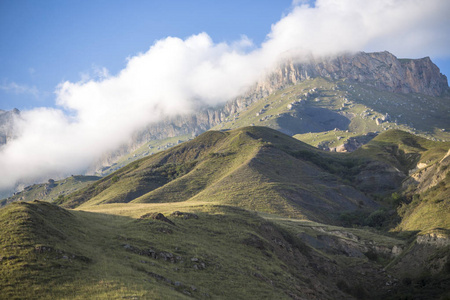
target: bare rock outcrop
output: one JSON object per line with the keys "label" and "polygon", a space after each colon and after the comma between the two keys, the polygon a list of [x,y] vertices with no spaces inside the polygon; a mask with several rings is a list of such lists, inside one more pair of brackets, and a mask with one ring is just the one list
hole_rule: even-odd
{"label": "bare rock outcrop", "polygon": [[264,90],[269,93],[275,90],[310,78],[321,77],[335,79],[345,79],[370,85],[382,90],[386,90],[391,92],[410,93],[419,93],[432,96],[439,96],[447,92],[449,88],[446,76],[440,73],[439,68],[433,63],[429,57],[418,59],[399,59],[389,52],[383,52],[369,53],[361,52],[354,54],[346,54],[339,56],[316,59],[312,57],[306,60],[288,60],[270,75],[268,76],[267,80],[257,84],[256,91],[260,92]]}

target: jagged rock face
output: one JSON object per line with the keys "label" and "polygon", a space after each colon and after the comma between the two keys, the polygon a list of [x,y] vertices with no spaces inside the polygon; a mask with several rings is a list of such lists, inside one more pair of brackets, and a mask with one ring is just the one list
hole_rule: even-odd
{"label": "jagged rock face", "polygon": [[19,116],[20,112],[20,111],[16,109],[12,109],[14,110],[8,111],[0,110],[0,146],[7,143],[9,140],[13,138],[13,131],[14,121],[15,117]]}
{"label": "jagged rock face", "polygon": [[439,96],[448,91],[448,84],[446,76],[440,73],[439,68],[433,63],[429,57],[415,60],[400,60],[405,72],[405,84],[406,92],[413,91],[411,92],[421,93],[426,95]]}
{"label": "jagged rock face", "polygon": [[269,77],[268,81],[260,83],[259,87],[270,91],[311,78],[320,77],[336,79],[346,79],[367,84],[382,90],[393,92],[409,93],[413,92],[433,96],[440,96],[448,90],[448,84],[446,76],[441,74],[438,67],[427,57],[420,59],[398,59],[389,52],[368,53],[360,52],[356,54],[347,54],[336,57],[316,59],[311,58],[306,61],[298,62],[291,60],[283,64],[273,73]]}

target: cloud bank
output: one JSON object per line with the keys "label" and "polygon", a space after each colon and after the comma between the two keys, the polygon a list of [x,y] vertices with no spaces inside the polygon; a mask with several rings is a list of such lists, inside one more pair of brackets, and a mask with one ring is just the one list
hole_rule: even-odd
{"label": "cloud bank", "polygon": [[128,140],[132,133],[150,123],[158,121],[163,117],[192,112],[202,106],[220,104],[239,95],[283,58],[290,55],[312,54],[316,56],[329,55],[352,51],[389,51],[400,57],[448,57],[450,46],[450,22],[446,13],[450,11],[450,0],[388,0],[370,1],[348,0],[317,0],[313,6],[295,0],[292,10],[277,23],[273,25],[264,43],[255,46],[246,36],[232,43],[216,43],[205,33],[196,34],[184,40],[174,37],[168,37],[157,42],[146,52],[130,58],[125,68],[119,74],[111,76],[105,68],[97,68],[95,80],[85,78],[79,82],[63,82],[56,89],[56,102],[59,108],[40,108],[22,112],[21,117],[16,122],[16,138],[0,148],[0,190],[9,189],[19,183],[29,184],[41,180],[60,177],[82,172],[105,151],[112,150]]}

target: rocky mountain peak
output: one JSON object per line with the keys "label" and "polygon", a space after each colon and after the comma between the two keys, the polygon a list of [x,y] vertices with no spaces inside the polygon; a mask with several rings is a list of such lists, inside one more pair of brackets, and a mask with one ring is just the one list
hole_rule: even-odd
{"label": "rocky mountain peak", "polygon": [[257,89],[267,90],[268,93],[284,87],[310,78],[321,77],[333,79],[345,79],[366,84],[382,90],[399,93],[419,93],[431,96],[439,96],[447,92],[449,88],[446,76],[440,73],[439,68],[433,63],[429,57],[418,59],[399,59],[388,51],[371,53],[359,52],[355,54],[344,54],[339,56],[318,58],[310,57],[307,59],[289,59],[282,64],[264,80],[257,84]]}

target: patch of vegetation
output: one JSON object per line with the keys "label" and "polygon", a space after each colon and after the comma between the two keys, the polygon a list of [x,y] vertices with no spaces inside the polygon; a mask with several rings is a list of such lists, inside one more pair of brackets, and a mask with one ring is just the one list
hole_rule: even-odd
{"label": "patch of vegetation", "polygon": [[367,225],[367,219],[370,214],[370,212],[364,211],[352,211],[348,212],[345,212],[341,213],[339,218],[343,226],[351,227],[356,225],[357,226],[363,226]]}

